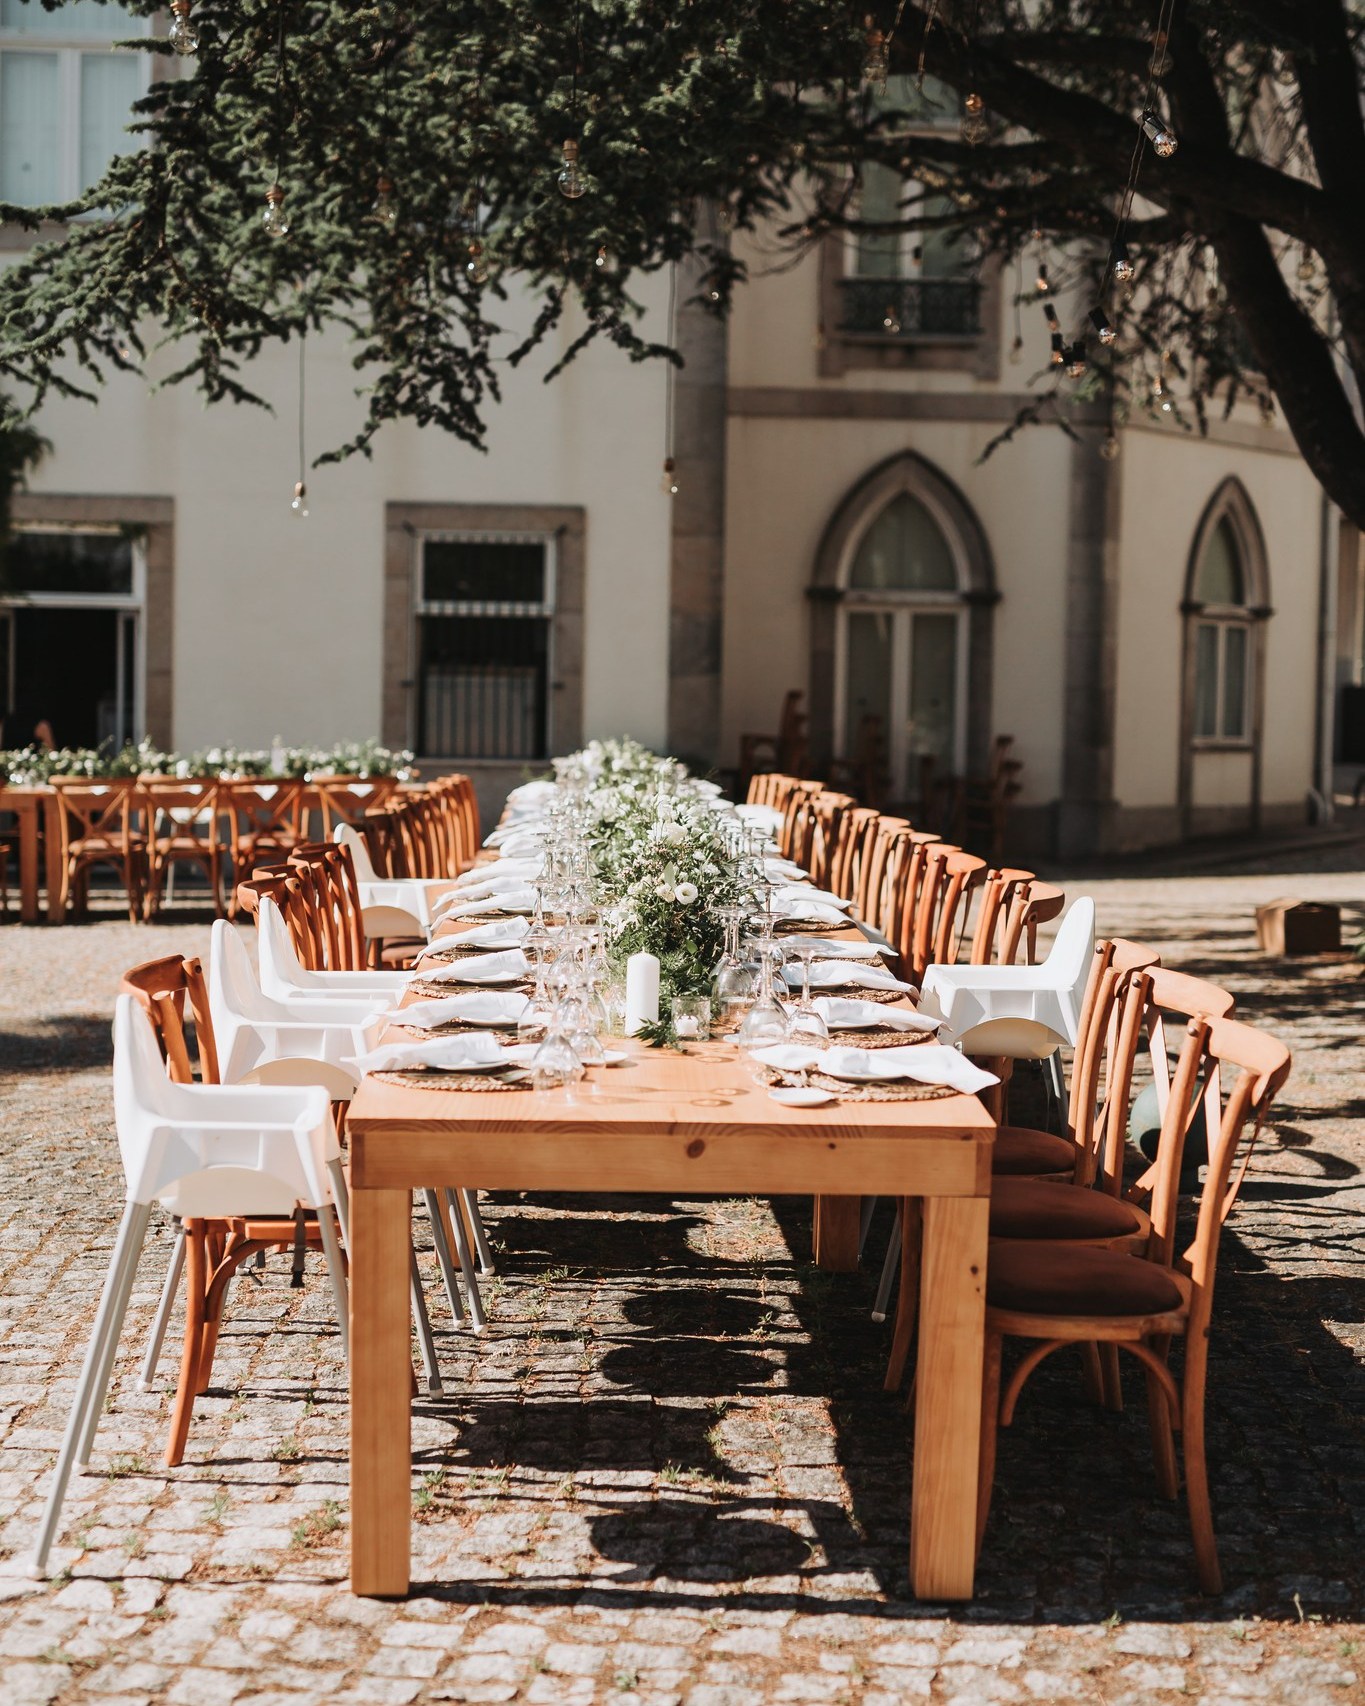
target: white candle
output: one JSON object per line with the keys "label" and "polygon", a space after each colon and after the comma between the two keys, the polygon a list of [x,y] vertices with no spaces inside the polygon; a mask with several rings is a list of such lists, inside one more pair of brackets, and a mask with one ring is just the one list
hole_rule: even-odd
{"label": "white candle", "polygon": [[675,1020],[675,1031],[679,1039],[696,1039],[699,1035],[699,1020],[691,1014],[682,1014]]}
{"label": "white candle", "polygon": [[628,958],[626,970],[626,997],[625,1030],[627,1035],[635,1035],[644,1024],[657,1022],[659,1015],[660,962],[656,957],[648,953],[640,952]]}

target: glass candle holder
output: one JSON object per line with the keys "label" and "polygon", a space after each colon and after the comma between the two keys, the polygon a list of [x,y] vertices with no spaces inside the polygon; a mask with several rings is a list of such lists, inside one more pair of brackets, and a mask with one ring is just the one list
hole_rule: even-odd
{"label": "glass candle holder", "polygon": [[704,1041],[709,1038],[711,1022],[711,999],[704,995],[679,995],[672,998],[671,1011],[674,1034],[679,1042]]}

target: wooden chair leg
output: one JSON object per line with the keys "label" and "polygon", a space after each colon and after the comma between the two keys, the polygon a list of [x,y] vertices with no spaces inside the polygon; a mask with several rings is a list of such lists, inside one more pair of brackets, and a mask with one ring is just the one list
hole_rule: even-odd
{"label": "wooden chair leg", "polygon": [[1118,1346],[1110,1341],[1099,1346],[1103,1388],[1103,1403],[1106,1410],[1115,1413],[1122,1413],[1124,1408],[1121,1373],[1121,1363]]}
{"label": "wooden chair leg", "polygon": [[1157,1490],[1160,1498],[1172,1500],[1179,1497],[1179,1478],[1174,1439],[1173,1420],[1168,1396],[1154,1375],[1148,1372],[1145,1377],[1149,1422]]}
{"label": "wooden chair leg", "polygon": [[221,1324],[227,1286],[246,1251],[246,1240],[237,1233],[225,1238],[221,1234],[210,1241],[210,1263],[204,1310],[204,1319],[196,1391],[200,1396],[208,1390]]}
{"label": "wooden chair leg", "polygon": [[901,1233],[902,1247],[899,1286],[892,1345],[884,1382],[884,1390],[899,1391],[917,1325],[923,1218],[920,1198],[908,1198],[901,1201]]}
{"label": "wooden chair leg", "polygon": [[1197,1568],[1201,1589],[1208,1595],[1221,1594],[1223,1585],[1214,1531],[1205,1452],[1205,1403],[1206,1363],[1203,1348],[1192,1341],[1187,1347],[1182,1408],[1182,1425],[1186,1488]]}
{"label": "wooden chair leg", "polygon": [[988,1332],[985,1339],[980,1435],[976,1537],[978,1553],[982,1542],[992,1501],[999,1421],[1001,1375],[1003,1352],[1003,1338],[1001,1334]]}
{"label": "wooden chair leg", "polygon": [[186,1239],[186,1316],[181,1365],[164,1459],[167,1467],[176,1467],[182,1462],[196,1393],[203,1341],[204,1307],[208,1281],[206,1236],[203,1221],[190,1219],[184,1223]]}
{"label": "wooden chair leg", "polygon": [[1094,1342],[1082,1342],[1079,1347],[1081,1353],[1083,1369],[1083,1382],[1086,1395],[1097,1406],[1102,1404],[1104,1388],[1101,1359],[1098,1347]]}

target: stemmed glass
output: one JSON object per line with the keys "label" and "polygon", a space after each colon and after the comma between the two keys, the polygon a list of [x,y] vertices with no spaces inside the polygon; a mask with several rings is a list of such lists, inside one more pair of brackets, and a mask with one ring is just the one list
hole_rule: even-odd
{"label": "stemmed glass", "polygon": [[752,1005],[756,993],[754,971],[739,954],[740,926],[745,914],[741,907],[729,906],[720,910],[725,932],[725,940],[722,955],[714,970],[712,991],[718,1020],[725,1021],[743,1013]]}
{"label": "stemmed glass", "polygon": [[790,1032],[793,1037],[823,1041],[828,1039],[829,1031],[826,1021],[812,1002],[810,979],[812,961],[818,951],[818,944],[809,940],[802,940],[796,944],[796,954],[802,967],[802,993],[790,1020]]}
{"label": "stemmed glass", "polygon": [[783,948],[768,932],[757,939],[755,945],[758,962],[758,983],[756,999],[746,1012],[739,1028],[738,1040],[741,1047],[752,1049],[783,1041],[788,1037],[790,1024],[787,1012],[778,994],[778,985],[785,956]]}
{"label": "stemmed glass", "polygon": [[566,1017],[563,1004],[556,1004],[551,1011],[547,1034],[532,1058],[530,1068],[534,1090],[543,1091],[572,1085],[583,1078],[585,1069],[564,1028]]}

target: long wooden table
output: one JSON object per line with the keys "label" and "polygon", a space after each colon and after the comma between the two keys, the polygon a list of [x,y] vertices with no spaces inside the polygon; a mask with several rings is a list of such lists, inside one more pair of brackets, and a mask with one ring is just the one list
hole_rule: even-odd
{"label": "long wooden table", "polygon": [[433,1186],[564,1192],[655,1192],[674,1196],[811,1194],[833,1205],[871,1195],[922,1198],[924,1217],[909,1570],[914,1593],[929,1600],[970,1599],[973,1589],[985,1278],[993,1121],[976,1097],[960,1095],[900,1103],[851,1103],[801,1111],[776,1104],[755,1084],[731,1042],[691,1045],[684,1056],[630,1042],[626,1064],[593,1072],[571,1091],[499,1093],[435,1091],[364,1080],[351,1106],[351,1586],[361,1596],[402,1596],[410,1586],[411,1464],[409,1277],[412,1191]]}

